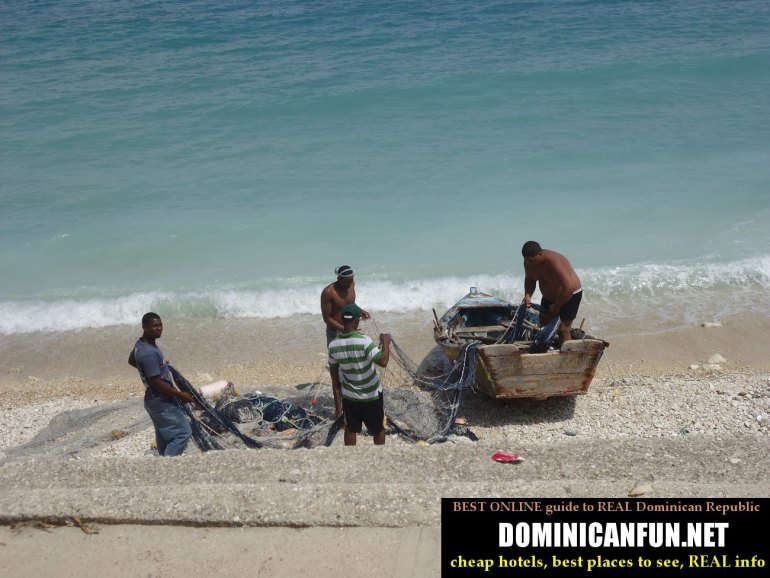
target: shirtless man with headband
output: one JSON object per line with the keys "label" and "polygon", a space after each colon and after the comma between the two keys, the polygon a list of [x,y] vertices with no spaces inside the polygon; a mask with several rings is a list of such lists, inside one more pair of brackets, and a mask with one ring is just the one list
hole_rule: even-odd
{"label": "shirtless man with headband", "polygon": [[542,249],[538,242],[528,241],[522,246],[522,255],[524,259],[525,281],[525,293],[523,302],[529,305],[537,283],[542,295],[541,306],[547,309],[540,313],[540,322],[543,327],[552,320],[555,315],[560,315],[560,343],[570,340],[572,323],[576,317],[582,297],[582,288],[580,279],[565,256],[552,250]]}
{"label": "shirtless man with headband", "polygon": [[[326,327],[327,346],[344,327],[342,322],[341,311],[345,305],[355,303],[356,298],[354,276],[352,268],[346,264],[335,269],[337,280],[324,288],[321,294],[321,311]],[[367,321],[370,317],[368,312],[362,310],[361,318]]]}

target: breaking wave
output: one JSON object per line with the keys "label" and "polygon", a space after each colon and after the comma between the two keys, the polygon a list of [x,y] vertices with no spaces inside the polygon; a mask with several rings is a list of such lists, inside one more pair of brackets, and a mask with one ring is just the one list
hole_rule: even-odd
{"label": "breaking wave", "polygon": [[[139,292],[115,297],[79,298],[76,294],[65,298],[8,301],[0,302],[0,335],[35,332],[56,332],[130,324],[134,326],[145,312],[152,310],[166,317],[197,318],[249,318],[260,319],[319,314],[320,291],[328,280],[277,280],[272,287],[221,287],[179,292]],[[684,322],[717,317],[737,308],[765,313],[770,299],[770,256],[725,264],[641,264],[601,269],[578,269],[586,294],[585,304],[600,318],[631,318],[678,309]],[[357,275],[357,301],[372,312],[414,312],[436,310],[440,312],[451,306],[472,287],[517,303],[523,295],[523,274],[502,273],[498,275],[482,275],[428,279],[386,279]]]}

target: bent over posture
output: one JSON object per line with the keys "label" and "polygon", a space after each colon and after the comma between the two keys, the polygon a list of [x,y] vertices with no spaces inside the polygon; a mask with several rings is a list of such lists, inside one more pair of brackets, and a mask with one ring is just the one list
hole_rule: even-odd
{"label": "bent over posture", "polygon": [[145,387],[144,406],[154,425],[158,453],[162,456],[178,456],[184,452],[192,433],[189,419],[179,404],[180,400],[188,403],[195,400],[190,393],[180,391],[173,387],[171,374],[163,354],[156,344],[156,340],[161,337],[163,329],[162,321],[156,313],[150,312],[143,316],[142,321],[143,335],[136,343],[129,356],[128,363],[137,369]]}
{"label": "bent over posture", "polygon": [[363,312],[355,303],[344,306],[341,311],[343,330],[329,343],[329,370],[333,388],[336,418],[344,414],[345,424],[344,439],[345,445],[356,445],[357,434],[361,432],[363,423],[374,438],[374,444],[379,445],[385,444],[383,389],[375,365],[385,368],[389,362],[391,340],[389,335],[381,333],[379,347],[368,337],[357,331]]}
{"label": "bent over posture", "polygon": [[543,249],[536,241],[527,241],[522,248],[522,255],[524,259],[525,281],[525,293],[523,302],[529,305],[537,284],[542,294],[541,306],[546,309],[540,315],[541,324],[545,325],[550,322],[555,315],[560,315],[560,344],[571,338],[571,329],[572,323],[576,317],[582,297],[582,289],[580,279],[565,256],[552,250]]}

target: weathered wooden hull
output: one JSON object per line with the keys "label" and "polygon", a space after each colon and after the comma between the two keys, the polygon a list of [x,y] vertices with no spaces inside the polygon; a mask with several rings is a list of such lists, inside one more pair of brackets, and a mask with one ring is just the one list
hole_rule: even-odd
{"label": "weathered wooden hull", "polygon": [[435,319],[434,338],[453,363],[463,346],[472,341],[478,343],[476,367],[476,385],[480,391],[489,396],[500,399],[519,398],[545,398],[555,396],[573,396],[587,393],[599,362],[608,343],[579,331],[580,338],[565,342],[560,349],[533,353],[532,341],[517,341],[505,344],[503,337],[511,326],[511,322],[518,306],[489,295],[479,292],[472,288],[470,292],[460,300],[439,319]]}
{"label": "weathered wooden hull", "polygon": [[[551,351],[533,354],[522,352],[515,344],[487,345],[478,347],[476,374],[477,386],[481,392],[491,397],[500,399],[519,398],[545,398],[555,396],[570,396],[586,394],[595,374],[596,369],[607,343],[596,339],[582,339],[566,342],[560,351]],[[454,361],[461,346],[440,343],[450,360]]]}

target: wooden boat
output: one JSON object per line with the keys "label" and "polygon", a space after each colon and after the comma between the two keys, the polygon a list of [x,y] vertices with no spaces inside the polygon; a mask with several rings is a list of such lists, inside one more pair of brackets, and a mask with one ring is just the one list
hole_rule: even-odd
{"label": "wooden boat", "polygon": [[468,343],[477,342],[476,385],[480,391],[489,396],[500,399],[517,398],[545,398],[553,396],[572,396],[586,393],[608,342],[587,334],[580,329],[572,329],[572,338],[556,350],[554,338],[559,322],[555,319],[546,329],[539,326],[538,306],[515,305],[493,296],[482,293],[471,287],[470,291],[453,306],[439,319],[434,310],[434,339],[453,363],[462,349]]}

